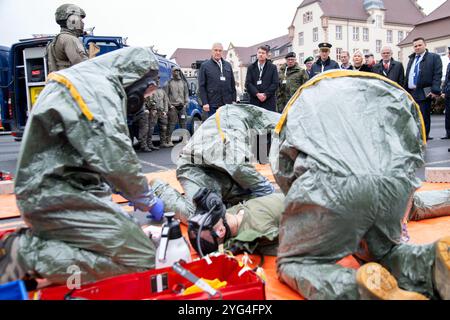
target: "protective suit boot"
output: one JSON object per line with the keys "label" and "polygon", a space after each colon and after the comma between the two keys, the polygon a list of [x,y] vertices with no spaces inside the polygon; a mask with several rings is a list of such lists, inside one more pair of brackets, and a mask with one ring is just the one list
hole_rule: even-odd
{"label": "protective suit boot", "polygon": [[19,239],[19,233],[11,233],[4,236],[0,241],[0,285],[5,283],[22,279],[26,275],[26,271],[20,266],[18,261]]}
{"label": "protective suit boot", "polygon": [[389,271],[379,264],[375,263],[367,263],[358,269],[356,277],[361,300],[430,300],[426,297],[419,293],[402,290],[398,286],[397,280],[391,275]]}
{"label": "protective suit boot", "polygon": [[436,257],[434,271],[434,284],[440,296],[444,300],[450,300],[450,237],[446,237],[437,242],[436,247]]}

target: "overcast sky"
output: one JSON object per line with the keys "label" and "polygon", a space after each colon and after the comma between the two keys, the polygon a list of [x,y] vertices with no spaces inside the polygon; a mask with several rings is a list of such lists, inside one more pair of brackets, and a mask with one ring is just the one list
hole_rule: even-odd
{"label": "overcast sky", "polygon": [[[226,48],[230,42],[238,46],[248,46],[286,34],[297,7],[303,0],[235,0],[219,1],[197,0],[129,0],[123,1],[101,0],[74,0],[70,1],[82,7],[86,11],[85,28],[95,27],[94,35],[128,37],[128,45],[150,46],[154,45],[158,52],[170,56],[176,48],[210,48],[213,42],[222,42]],[[55,9],[68,0],[0,0],[0,45],[9,46],[20,39],[29,38],[33,34],[56,34],[60,30],[54,19]],[[446,0],[418,0],[427,14],[441,5]]]}

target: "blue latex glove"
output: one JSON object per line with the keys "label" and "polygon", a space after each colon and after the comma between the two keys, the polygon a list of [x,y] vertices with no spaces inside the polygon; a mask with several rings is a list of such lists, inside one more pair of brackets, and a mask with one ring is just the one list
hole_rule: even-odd
{"label": "blue latex glove", "polygon": [[163,201],[160,198],[156,198],[156,201],[149,211],[150,215],[146,218],[152,219],[158,222],[162,221],[162,220],[164,217],[164,205]]}

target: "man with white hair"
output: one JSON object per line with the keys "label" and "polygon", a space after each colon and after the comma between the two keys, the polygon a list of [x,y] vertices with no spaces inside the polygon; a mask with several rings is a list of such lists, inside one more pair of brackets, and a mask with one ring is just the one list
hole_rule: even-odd
{"label": "man with white hair", "polygon": [[212,48],[212,55],[211,59],[204,62],[201,66],[199,72],[199,83],[200,97],[203,104],[203,112],[206,117],[213,115],[219,107],[227,104],[231,104],[236,101],[236,89],[234,76],[231,64],[223,59],[223,47],[221,43],[215,43]]}
{"label": "man with white hair", "polygon": [[384,76],[397,83],[402,86],[403,86],[405,79],[405,73],[403,64],[399,61],[395,61],[392,57],[393,53],[392,48],[388,46],[383,47],[381,52],[382,60],[373,67],[373,72]]}

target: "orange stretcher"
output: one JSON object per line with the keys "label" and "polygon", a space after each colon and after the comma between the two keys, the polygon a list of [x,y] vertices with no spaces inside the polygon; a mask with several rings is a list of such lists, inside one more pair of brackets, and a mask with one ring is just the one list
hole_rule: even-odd
{"label": "orange stretcher", "polygon": [[[416,222],[408,222],[408,230],[411,243],[420,244],[426,244],[434,242],[445,236],[450,236],[450,216]],[[278,280],[276,269],[276,257],[272,257],[266,256],[262,265],[266,278],[266,298],[269,300],[304,300],[299,294]],[[12,218],[18,218],[20,214],[16,204],[14,195],[0,195],[0,232],[6,228],[2,228],[1,219]],[[173,187],[182,193],[182,188],[176,178],[175,170],[160,172],[146,174],[147,180],[160,179],[166,181]],[[444,184],[424,183],[422,188],[417,191],[439,190],[450,189],[450,184]],[[358,262],[350,255],[337,263],[345,267],[357,269],[359,266]],[[275,182],[269,165],[257,165],[257,170],[269,179],[273,184]],[[126,204],[127,200],[119,196],[113,196],[115,202]],[[252,266],[258,265],[261,257],[255,256],[249,256],[253,262]],[[185,236],[187,231],[184,225],[182,229]]]}

